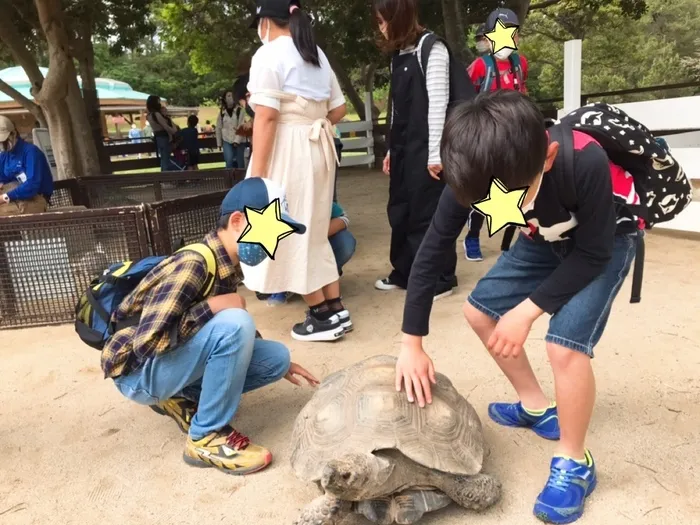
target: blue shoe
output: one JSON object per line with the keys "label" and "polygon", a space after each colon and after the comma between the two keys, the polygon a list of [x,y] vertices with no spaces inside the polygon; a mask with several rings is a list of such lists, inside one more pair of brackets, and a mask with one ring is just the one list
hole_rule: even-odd
{"label": "blue shoe", "polygon": [[542,416],[534,416],[529,414],[523,409],[522,404],[519,402],[514,404],[504,403],[493,403],[488,406],[488,414],[493,421],[501,425],[509,427],[521,427],[530,428],[539,436],[545,439],[552,440],[558,440],[560,437],[560,432],[556,407],[548,408]]}
{"label": "blue shoe", "polygon": [[471,238],[467,237],[464,241],[464,245],[465,255],[466,259],[470,261],[483,261],[483,256],[480,247],[480,242],[479,238]]}
{"label": "blue shoe", "polygon": [[550,477],[545,487],[538,497],[533,510],[535,516],[545,523],[566,524],[574,522],[582,516],[586,499],[594,490],[597,484],[596,470],[594,462],[590,452],[586,451],[586,457],[589,465],[583,465],[571,459],[560,457],[556,457],[552,459]]}
{"label": "blue shoe", "polygon": [[278,293],[270,294],[268,298],[267,297],[267,302],[268,306],[277,306],[286,304],[291,294],[287,292]]}

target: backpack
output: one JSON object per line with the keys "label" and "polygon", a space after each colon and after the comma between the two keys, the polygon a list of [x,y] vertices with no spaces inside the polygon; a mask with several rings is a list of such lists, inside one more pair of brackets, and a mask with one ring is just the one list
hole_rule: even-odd
{"label": "backpack", "polygon": [[[486,54],[479,58],[483,60],[486,67],[486,73],[480,82],[479,92],[488,92],[495,77],[497,85],[497,89],[501,89],[501,79],[495,59],[492,54]],[[523,92],[524,86],[524,75],[519,54],[514,52],[509,57],[511,68],[515,76],[515,80],[517,84],[519,92]]]}
{"label": "backpack", "polygon": [[[117,332],[125,328],[138,325],[140,321],[140,314],[116,324],[112,322],[112,316],[122,302],[153,269],[169,256],[149,256],[135,262],[125,261],[112,265],[100,276],[92,281],[77,303],[75,310],[76,315],[75,330],[83,342],[95,349],[102,350],[108,339]],[[201,243],[197,243],[179,249],[175,253],[187,250],[196,252],[205,259],[208,273],[207,281],[201,296],[205,297],[212,291],[216,274],[216,262],[215,255],[209,247]]]}
{"label": "backpack", "polygon": [[564,116],[559,122],[567,130],[575,129],[585,133],[594,139],[603,147],[611,161],[624,169],[632,175],[641,204],[636,206],[628,205],[630,210],[645,221],[647,229],[651,229],[656,224],[672,220],[691,203],[693,194],[691,184],[682,167],[672,156],[669,148],[665,141],[656,138],[649,129],[629,116],[617,107],[604,103],[591,103]]}
{"label": "backpack", "polygon": [[447,49],[449,56],[449,65],[450,69],[449,74],[449,92],[448,113],[456,104],[473,99],[476,95],[475,89],[469,77],[463,64],[455,58],[446,41],[429,31],[423,38],[421,49],[421,55],[419,63],[424,76],[427,70],[429,56],[435,42],[440,41]]}
{"label": "backpack", "polygon": [[[629,210],[645,221],[645,229],[651,229],[656,224],[672,220],[689,205],[692,199],[692,186],[683,169],[671,155],[669,147],[663,139],[657,139],[650,130],[618,108],[605,103],[591,103],[566,115],[558,121],[559,126],[551,130],[554,140],[560,142],[564,170],[574,171],[573,149],[573,129],[586,133],[597,141],[605,151],[609,159],[632,175],[637,193],[641,201],[639,205],[626,205]],[[644,246],[643,237],[639,237],[633,277],[631,303],[640,303],[644,261]],[[575,192],[567,191],[571,199],[571,205],[573,210]]]}

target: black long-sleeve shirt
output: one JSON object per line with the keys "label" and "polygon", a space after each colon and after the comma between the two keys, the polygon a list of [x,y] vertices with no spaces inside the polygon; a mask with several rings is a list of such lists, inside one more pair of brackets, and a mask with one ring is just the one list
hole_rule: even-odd
{"label": "black long-sleeve shirt", "polygon": [[[585,134],[574,131],[574,171],[569,174],[561,165],[560,155],[552,169],[544,174],[533,209],[524,214],[528,225],[520,229],[535,242],[553,242],[574,239],[573,250],[557,269],[529,297],[537,306],[552,315],[601,274],[612,255],[615,234],[628,233],[637,229],[637,220],[622,204],[638,198],[630,177],[624,176],[624,170],[611,163],[602,147]],[[404,311],[403,332],[410,335],[425,336],[429,330],[429,319],[433,302],[434,292],[446,251],[452,249],[471,211],[458,203],[452,190],[447,186],[442,195],[430,226],[415,259],[409,280]]]}

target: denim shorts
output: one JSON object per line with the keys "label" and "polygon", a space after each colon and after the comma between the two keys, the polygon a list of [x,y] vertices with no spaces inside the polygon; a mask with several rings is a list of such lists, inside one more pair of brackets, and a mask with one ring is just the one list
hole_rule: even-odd
{"label": "denim shorts", "polygon": [[[628,273],[635,256],[638,236],[644,233],[615,236],[613,255],[603,272],[587,286],[573,297],[552,316],[545,341],[593,356],[593,349],[600,339],[608,320],[612,304]],[[467,300],[472,306],[496,320],[528,298],[552,273],[573,249],[573,240],[550,243],[538,243],[521,234],[510,250],[503,253],[492,268],[478,283]]]}

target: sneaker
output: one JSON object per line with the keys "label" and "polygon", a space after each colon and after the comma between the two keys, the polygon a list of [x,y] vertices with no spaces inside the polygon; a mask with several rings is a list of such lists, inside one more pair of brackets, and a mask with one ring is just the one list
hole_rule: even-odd
{"label": "sneaker", "polygon": [[291,296],[291,293],[287,292],[283,292],[281,293],[276,293],[268,295],[267,302],[268,306],[277,306],[286,304],[288,300]]}
{"label": "sneaker", "polygon": [[325,321],[318,320],[307,311],[306,319],[303,323],[299,323],[294,326],[290,335],[296,340],[303,341],[327,342],[336,340],[340,338],[345,334],[345,330],[342,325],[338,315],[333,315],[329,320]]}
{"label": "sneaker", "polygon": [[272,454],[267,449],[251,443],[249,439],[230,427],[226,427],[220,431],[212,433],[197,441],[188,436],[182,459],[189,465],[202,468],[214,467],[228,474],[245,475],[260,471],[269,465],[272,460]]}
{"label": "sneaker", "polygon": [[542,416],[534,416],[527,413],[520,402],[511,404],[505,403],[493,403],[489,405],[488,410],[489,417],[495,422],[501,425],[509,427],[521,427],[530,428],[539,436],[545,439],[552,440],[558,440],[560,436],[560,432],[556,407],[548,408]]}
{"label": "sneaker", "polygon": [[593,492],[597,484],[596,471],[594,461],[590,452],[586,451],[587,466],[568,458],[556,457],[552,459],[550,477],[545,487],[538,497],[534,507],[534,515],[543,522],[557,524],[567,524],[578,520],[583,514],[586,498]]}
{"label": "sneaker", "polygon": [[270,296],[270,294],[264,294],[259,292],[255,292],[255,294],[258,300],[261,301],[267,301]]}
{"label": "sneaker", "polygon": [[155,405],[151,405],[150,408],[157,413],[161,415],[169,416],[176,422],[183,433],[188,433],[193,418],[197,410],[197,403],[181,397],[174,397]]}
{"label": "sneaker", "polygon": [[456,275],[449,284],[439,284],[433,299],[434,302],[446,297],[453,295],[454,289],[458,286]]}
{"label": "sneaker", "polygon": [[464,241],[465,256],[467,260],[475,262],[479,261],[483,261],[483,256],[480,247],[480,242],[479,238],[471,238],[467,237]]}
{"label": "sneaker", "polygon": [[405,287],[400,286],[392,281],[389,277],[383,279],[377,280],[374,285],[377,290],[388,291],[402,289]]}
{"label": "sneaker", "polygon": [[346,333],[353,331],[354,327],[348,309],[343,310],[336,313],[338,317],[342,326]]}

